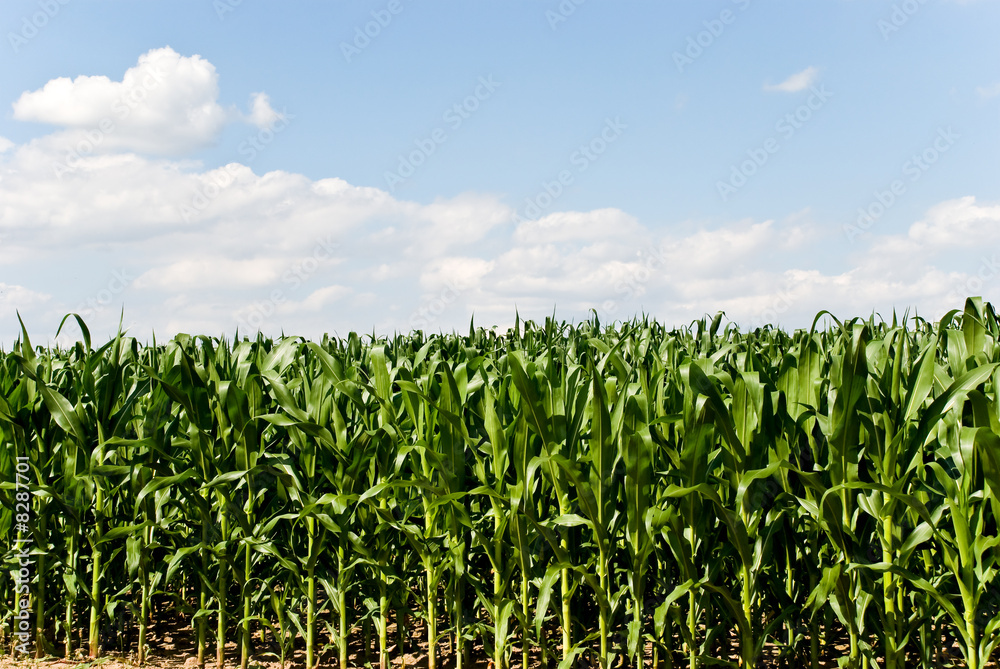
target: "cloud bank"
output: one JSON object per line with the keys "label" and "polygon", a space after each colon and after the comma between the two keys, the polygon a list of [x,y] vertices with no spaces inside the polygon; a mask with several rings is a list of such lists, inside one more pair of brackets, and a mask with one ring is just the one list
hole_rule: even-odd
{"label": "cloud bank", "polygon": [[281,116],[272,109],[267,95],[259,92],[252,97],[249,115],[223,108],[219,103],[218,73],[212,64],[198,55],[182,56],[169,47],[151,50],[139,57],[137,64],[126,71],[119,82],[102,75],[54,78],[37,90],[24,92],[12,105],[13,117],[18,120],[49,124],[65,129],[49,137],[50,145],[64,144],[70,150],[81,143],[93,145],[89,152],[134,151],[147,154],[182,155],[212,145],[228,122],[241,118],[261,127]]}
{"label": "cloud bank", "polygon": [[[165,48],[148,52],[118,82],[99,75],[55,80],[20,96],[12,105],[16,118],[58,126],[54,132],[19,146],[0,137],[0,259],[7,272],[0,289],[0,340],[9,345],[17,335],[15,310],[24,317],[31,330],[52,334],[65,312],[81,312],[97,335],[115,331],[122,309],[133,335],[164,338],[179,332],[232,335],[233,331],[304,334],[464,329],[473,317],[480,325],[510,325],[516,309],[522,317],[583,319],[595,310],[605,322],[644,312],[678,325],[720,309],[741,325],[808,325],[818,307],[851,316],[919,304],[927,317],[954,307],[999,272],[996,257],[981,255],[983,243],[1000,241],[1000,205],[967,196],[936,204],[902,234],[866,233],[855,254],[821,270],[814,263],[843,234],[838,226],[821,225],[805,210],[772,220],[692,221],[643,222],[618,208],[558,212],[512,224],[514,209],[494,193],[469,193],[424,204],[401,199],[379,188],[358,186],[337,178],[313,179],[283,170],[259,174],[240,162],[210,169],[176,155],[180,144],[189,151],[215,141],[226,123],[250,123],[261,128],[295,121],[274,111],[265,92],[253,94],[246,114],[218,105],[218,75],[210,62]],[[116,125],[99,147],[66,163],[66,141],[98,131],[109,113]],[[815,75],[811,67],[778,86],[790,91]],[[117,102],[128,106],[139,90],[146,93],[129,113],[114,117]]]}

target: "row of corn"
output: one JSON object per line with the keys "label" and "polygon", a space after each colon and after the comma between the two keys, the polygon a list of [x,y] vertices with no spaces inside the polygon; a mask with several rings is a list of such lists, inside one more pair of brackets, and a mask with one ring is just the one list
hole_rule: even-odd
{"label": "row of corn", "polygon": [[308,667],[370,660],[382,669],[400,661],[408,639],[419,634],[431,669],[446,659],[458,669],[487,658],[494,668],[591,664],[602,667],[818,666],[833,657],[848,667],[932,667],[955,658],[971,669],[986,667],[1000,635],[1000,323],[991,305],[974,298],[939,321],[860,319],[842,322],[822,313],[810,330],[744,332],[716,317],[673,329],[646,318],[614,325],[519,322],[506,333],[472,327],[466,335],[303,339],[177,337],[148,346],[122,334],[95,349],[84,321],[68,317],[62,325],[80,328],[81,340],[70,348],[33,348],[26,331],[0,359],[0,593],[0,624],[8,648],[23,648],[23,621],[30,620],[33,653],[99,655],[104,632],[125,618],[138,633],[131,646],[145,662],[151,625],[177,615],[191,628],[200,664],[238,662],[244,669],[267,650],[285,662],[297,648]]}

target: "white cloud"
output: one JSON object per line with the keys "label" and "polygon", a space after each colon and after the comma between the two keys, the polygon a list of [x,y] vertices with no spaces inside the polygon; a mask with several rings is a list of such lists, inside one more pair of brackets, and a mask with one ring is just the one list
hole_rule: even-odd
{"label": "white cloud", "polygon": [[977,204],[974,197],[969,196],[937,204],[927,212],[924,218],[911,225],[908,235],[908,239],[927,247],[978,248],[997,244],[1000,240],[1000,205],[989,206]]}
{"label": "white cloud", "polygon": [[[47,143],[68,152],[82,143],[90,148],[84,153],[123,151],[168,155],[180,155],[214,144],[226,123],[241,117],[234,111],[227,111],[218,103],[219,89],[217,68],[199,55],[182,56],[169,47],[150,50],[139,57],[137,64],[126,71],[119,82],[102,75],[55,78],[38,90],[24,92],[13,104],[13,117],[18,120],[40,122],[66,129],[46,138]],[[258,93],[253,98],[249,121],[258,125],[268,123],[279,116],[272,108],[266,94]]]}
{"label": "white cloud", "polygon": [[976,89],[979,95],[984,98],[991,98],[1000,96],[1000,82],[996,82],[986,86],[981,86]]}
{"label": "white cloud", "polygon": [[414,240],[415,248],[424,253],[439,254],[456,245],[468,245],[479,241],[493,229],[510,221],[510,212],[504,207],[498,207],[495,197],[471,193],[466,193],[451,199],[440,199],[420,209],[419,215],[422,223],[431,225],[430,235],[420,235]]}
{"label": "white cloud", "polygon": [[48,294],[34,291],[20,285],[0,282],[0,316],[6,319],[13,318],[18,310],[23,310],[49,301],[53,297]]}
{"label": "white cloud", "polygon": [[338,301],[351,294],[352,290],[348,287],[337,285],[333,285],[318,289],[309,294],[304,300],[297,304],[290,305],[287,311],[292,312],[302,309],[309,311],[316,312],[320,310],[324,307]]}
{"label": "white cloud", "polygon": [[775,85],[767,84],[763,85],[763,90],[771,92],[796,92],[804,90],[814,83],[819,71],[817,67],[810,66],[800,72],[793,74],[781,83]]}
{"label": "white cloud", "polygon": [[[688,222],[663,236],[619,208],[558,212],[510,227],[511,208],[492,195],[468,194],[427,204],[399,200],[378,188],[356,187],[340,179],[313,180],[279,170],[260,175],[239,164],[207,171],[182,162],[111,153],[60,179],[49,168],[55,156],[41,143],[32,143],[0,155],[0,245],[5,269],[20,278],[17,286],[0,287],[0,313],[20,309],[37,328],[55,328],[64,313],[81,310],[96,335],[115,331],[122,306],[136,336],[184,332],[282,332],[319,336],[325,331],[465,328],[474,312],[477,324],[508,326],[517,307],[523,317],[542,318],[556,308],[558,316],[579,319],[595,308],[604,321],[644,311],[675,324],[721,309],[743,325],[765,321],[806,326],[819,308],[852,315],[919,304],[924,316],[956,306],[959,293],[987,292],[990,257],[968,259],[968,250],[1000,243],[1000,205],[967,197],[938,203],[900,234],[869,234],[867,250],[820,271],[815,265],[839,230],[818,228],[807,209],[777,220],[739,220],[711,224]],[[178,209],[225,175],[230,177],[190,221]],[[53,283],[48,268],[55,266],[77,278]],[[1,336],[12,340],[17,334],[8,321]],[[115,270],[128,278],[116,284]]]}
{"label": "white cloud", "polygon": [[422,272],[419,281],[422,288],[431,291],[436,291],[448,288],[455,288],[461,290],[467,290],[480,285],[483,278],[493,270],[497,263],[476,257],[443,257],[429,263]]}
{"label": "white cloud", "polygon": [[[807,208],[775,220],[676,221],[666,234],[618,208],[553,212],[537,220],[511,225],[512,208],[492,194],[468,193],[426,204],[402,200],[381,189],[355,186],[337,177],[315,180],[282,170],[259,174],[239,162],[208,170],[193,162],[135,154],[137,144],[108,144],[100,153],[80,159],[67,174],[53,169],[65,159],[59,132],[15,147],[0,140],[0,263],[19,284],[0,284],[0,341],[11,342],[18,334],[9,317],[19,309],[33,331],[53,333],[65,312],[81,311],[97,338],[116,329],[122,307],[135,335],[146,338],[153,329],[161,339],[179,331],[216,334],[261,330],[319,336],[324,332],[379,331],[464,328],[474,313],[478,324],[509,326],[516,307],[523,317],[585,318],[595,308],[604,321],[645,311],[669,323],[683,323],[719,309],[743,325],[766,321],[806,327],[819,308],[851,316],[918,304],[926,317],[956,306],[957,295],[1000,290],[1000,266],[979,251],[1000,244],[1000,205],[965,197],[933,205],[901,234],[888,234],[873,228],[854,257],[837,255],[838,227],[820,228]],[[134,73],[118,83],[97,76],[46,87],[19,100],[17,114],[84,132],[103,106],[139,75]],[[160,54],[203,93],[185,98],[215,101],[214,67],[197,57],[188,58]],[[264,124],[274,110],[260,93],[251,102],[250,121]],[[162,129],[149,117],[121,136],[153,136]],[[72,111],[59,108],[55,101],[78,104]],[[205,142],[212,132],[190,132]]]}
{"label": "white cloud", "polygon": [[1,136],[0,137],[0,154],[4,153],[14,147],[14,143],[10,140]]}
{"label": "white cloud", "polygon": [[[30,143],[0,157],[0,237],[5,267],[20,277],[18,286],[0,288],[0,311],[27,314],[38,327],[57,325],[63,314],[82,309],[95,333],[114,331],[122,305],[135,334],[187,332],[280,331],[318,336],[325,331],[435,329],[464,328],[474,312],[478,323],[508,325],[516,307],[525,317],[542,318],[555,308],[562,317],[583,319],[592,308],[606,321],[643,310],[674,324],[723,308],[731,319],[748,324],[774,320],[806,326],[820,307],[851,315],[918,304],[928,312],[956,306],[957,293],[976,293],[985,259],[955,261],[947,253],[1000,242],[1000,206],[965,197],[933,206],[902,234],[870,234],[867,249],[835,271],[816,269],[812,259],[830,243],[805,209],[780,220],[685,224],[686,231],[662,236],[618,208],[556,213],[509,228],[511,209],[495,197],[474,193],[425,205],[399,200],[379,189],[356,187],[339,179],[312,180],[282,171],[258,175],[242,164],[206,171],[181,162],[111,154],[60,180],[51,173],[43,145]],[[177,210],[225,173],[233,176],[194,218],[186,222]],[[71,267],[79,279],[52,285],[46,267]],[[112,272],[121,267],[131,280],[115,285]],[[3,337],[17,336],[9,323]]]}
{"label": "white cloud", "polygon": [[603,209],[589,212],[556,212],[536,220],[521,223],[514,232],[515,241],[526,244],[537,244],[584,240],[590,241],[632,237],[640,232],[640,227],[634,218],[617,209]]}
{"label": "white cloud", "polygon": [[269,96],[266,93],[261,92],[252,94],[250,115],[246,117],[248,121],[259,128],[266,127],[280,119],[285,119],[284,115],[274,110],[271,105]]}
{"label": "white cloud", "polygon": [[168,292],[194,288],[209,289],[223,287],[249,287],[270,285],[278,279],[284,263],[279,258],[257,258],[242,260],[210,256],[198,258],[186,258],[149,270],[135,280],[135,288],[151,288]]}

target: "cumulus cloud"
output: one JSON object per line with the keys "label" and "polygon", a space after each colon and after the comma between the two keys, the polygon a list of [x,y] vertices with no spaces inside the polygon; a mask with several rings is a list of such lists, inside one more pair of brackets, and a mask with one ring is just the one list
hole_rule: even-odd
{"label": "cumulus cloud", "polygon": [[320,311],[324,307],[336,302],[349,295],[353,292],[351,288],[345,286],[335,285],[322,287],[309,294],[305,299],[300,302],[290,304],[284,311],[291,313],[301,310],[316,312]]}
{"label": "cumulus cloud", "polygon": [[245,118],[251,123],[259,128],[264,128],[276,122],[276,121],[285,119],[285,115],[278,112],[272,108],[269,96],[265,93],[259,92],[253,94],[251,98],[250,112]]}
{"label": "cumulus cloud", "polygon": [[476,257],[443,257],[430,262],[423,270],[419,280],[421,287],[433,291],[451,287],[463,290],[479,286],[483,278],[492,271],[497,263]]}
{"label": "cumulus cloud", "polygon": [[[425,204],[403,200],[379,188],[356,186],[340,178],[312,179],[282,170],[259,174],[240,162],[210,169],[182,159],[144,155],[138,146],[166,146],[164,135],[191,146],[211,140],[231,113],[218,108],[215,68],[199,57],[182,57],[168,49],[149,52],[119,83],[100,76],[53,83],[21,97],[15,105],[16,116],[61,126],[55,134],[17,146],[0,138],[0,262],[18,284],[0,284],[0,317],[19,310],[35,331],[54,330],[67,311],[83,314],[96,336],[117,330],[121,309],[137,337],[177,333],[286,332],[316,337],[325,332],[463,328],[474,313],[477,324],[509,326],[516,308],[523,317],[581,319],[594,309],[605,322],[645,311],[669,323],[683,323],[720,308],[741,325],[773,323],[806,327],[819,307],[850,315],[919,304],[927,316],[954,307],[962,294],[974,294],[1000,278],[1000,262],[978,250],[1000,242],[1000,204],[963,197],[935,204],[898,235],[871,230],[853,257],[828,257],[835,228],[822,229],[805,209],[774,220],[672,221],[658,228],[617,208],[554,212],[512,225],[512,207],[490,193],[466,193]],[[58,136],[99,126],[105,107],[137,87],[155,66],[172,73],[161,82],[185,102],[155,104],[118,121],[122,132],[100,152],[79,159],[67,173],[52,169],[65,158]],[[278,118],[266,94],[255,94],[243,120],[260,126]],[[6,317],[0,341],[13,341],[18,332]],[[203,108],[201,120],[190,120],[180,109]],[[188,126],[170,130],[169,118]]]}
{"label": "cumulus cloud", "polygon": [[204,288],[265,286],[277,281],[283,263],[273,258],[257,258],[238,260],[211,255],[198,258],[185,258],[150,270],[138,277],[135,283],[136,288],[154,288],[166,291],[181,289]]}
{"label": "cumulus cloud", "polygon": [[[114,332],[122,307],[136,334],[188,332],[284,332],[318,336],[325,332],[463,328],[475,313],[476,323],[508,325],[516,307],[524,317],[542,318],[551,313],[578,320],[595,309],[604,321],[644,311],[670,322],[684,322],[720,308],[740,324],[808,325],[818,307],[849,315],[918,304],[929,311],[954,307],[961,294],[975,294],[990,276],[991,256],[967,261],[969,247],[1000,243],[1000,205],[965,197],[938,203],[899,234],[870,233],[861,252],[837,269],[816,269],[813,261],[840,230],[822,231],[803,210],[782,219],[676,223],[673,233],[660,233],[619,208],[557,212],[510,227],[512,209],[494,195],[472,193],[424,204],[401,200],[377,188],[359,187],[335,178],[316,180],[279,170],[260,175],[239,164],[208,170],[179,161],[109,153],[63,179],[53,175],[45,147],[33,142],[0,155],[0,249],[5,267],[20,279],[17,286],[0,286],[0,313],[19,311],[39,325],[55,327],[67,311],[82,313],[96,332]],[[47,268],[54,266],[74,279],[53,286]],[[188,221],[180,212],[199,196],[205,200]],[[4,338],[17,336],[9,322]]]}
{"label": "cumulus cloud", "polygon": [[978,205],[974,197],[967,196],[961,198],[941,203],[930,209],[921,220],[914,223],[909,230],[907,238],[925,247],[977,248],[997,244],[1000,240],[1000,205]]}
{"label": "cumulus cloud", "polygon": [[778,84],[765,84],[762,89],[769,92],[796,92],[804,90],[814,83],[819,71],[817,67],[810,66],[800,72],[793,74],[785,80]]}
{"label": "cumulus cloud", "polygon": [[555,212],[537,220],[529,221],[520,224],[515,231],[514,236],[515,241],[526,244],[536,244],[572,241],[593,241],[634,236],[640,232],[640,226],[634,218],[617,209],[602,209],[589,212]]}
{"label": "cumulus cloud", "polygon": [[242,118],[258,126],[267,125],[280,116],[271,106],[268,96],[262,92],[253,95],[250,114],[244,117],[234,110],[226,110],[219,103],[218,74],[213,64],[198,55],[183,56],[168,46],[151,50],[139,57],[137,64],[126,71],[120,81],[102,75],[55,78],[37,90],[24,92],[13,104],[13,117],[18,120],[45,123],[65,129],[45,139],[50,144],[68,149],[82,144],[88,147],[85,154],[118,151],[133,151],[150,154],[179,155],[212,145],[228,122]]}

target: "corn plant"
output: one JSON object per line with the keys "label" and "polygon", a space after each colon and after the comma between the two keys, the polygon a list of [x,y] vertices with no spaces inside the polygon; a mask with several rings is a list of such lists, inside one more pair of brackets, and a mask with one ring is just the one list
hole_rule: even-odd
{"label": "corn plant", "polygon": [[[936,322],[915,318],[837,320],[822,312],[807,331],[741,330],[718,315],[673,329],[646,317],[614,325],[522,321],[506,332],[470,327],[468,334],[325,337],[311,343],[295,337],[226,340],[185,334],[145,346],[122,332],[96,348],[81,318],[63,320],[80,329],[81,341],[65,349],[33,347],[25,327],[10,352],[0,352],[0,537],[4,564],[0,626],[16,649],[24,620],[36,655],[133,647],[145,663],[152,628],[177,615],[191,628],[201,666],[215,645],[215,665],[226,666],[226,643],[236,641],[242,669],[269,652],[284,664],[300,648],[308,668],[352,665],[351,641],[377,649],[380,669],[402,659],[417,633],[426,641],[428,667],[471,665],[476,639],[496,669],[554,663],[569,669],[588,657],[601,666],[770,667],[772,653],[792,666],[931,667],[954,639],[967,667],[987,667],[1000,640],[1000,538],[1000,323],[991,304],[972,298]],[[20,583],[21,545],[32,542],[30,582]],[[31,526],[17,523],[18,492],[31,501]],[[16,469],[27,467],[29,494],[16,489]]]}

